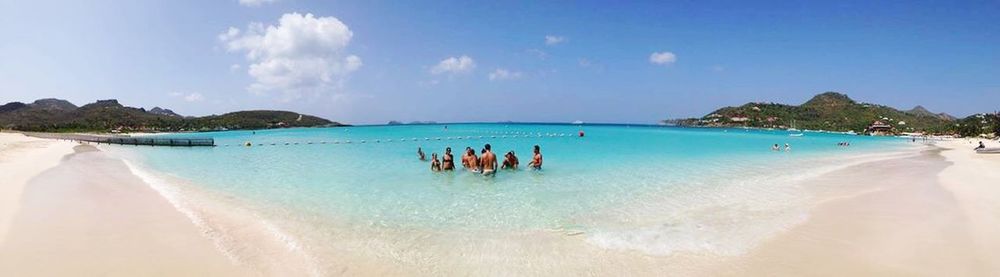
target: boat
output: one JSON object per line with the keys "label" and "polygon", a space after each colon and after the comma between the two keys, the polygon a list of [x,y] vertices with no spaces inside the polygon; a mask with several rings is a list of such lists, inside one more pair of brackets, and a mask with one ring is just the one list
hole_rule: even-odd
{"label": "boat", "polygon": [[1000,154],[1000,148],[981,148],[983,149],[979,149],[975,150],[977,154]]}
{"label": "boat", "polygon": [[799,137],[804,136],[804,133],[798,133],[794,134],[789,134],[790,137]]}
{"label": "boat", "polygon": [[577,121],[573,121],[572,124],[579,125],[584,124],[584,122],[579,120],[575,120]]}

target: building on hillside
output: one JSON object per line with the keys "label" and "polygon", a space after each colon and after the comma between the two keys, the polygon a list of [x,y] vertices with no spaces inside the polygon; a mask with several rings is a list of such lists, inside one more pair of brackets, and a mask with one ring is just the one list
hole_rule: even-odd
{"label": "building on hillside", "polygon": [[883,122],[878,120],[876,120],[865,129],[865,133],[869,135],[893,135],[894,129],[892,125]]}

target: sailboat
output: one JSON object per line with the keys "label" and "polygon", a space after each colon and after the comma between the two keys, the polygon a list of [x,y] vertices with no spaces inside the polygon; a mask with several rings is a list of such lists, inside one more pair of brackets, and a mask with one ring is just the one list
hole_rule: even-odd
{"label": "sailboat", "polygon": [[795,120],[793,120],[790,128],[787,129],[787,131],[792,132],[799,132],[797,133],[789,134],[789,136],[794,137],[800,137],[804,135],[805,134],[799,131],[799,130],[795,128]]}

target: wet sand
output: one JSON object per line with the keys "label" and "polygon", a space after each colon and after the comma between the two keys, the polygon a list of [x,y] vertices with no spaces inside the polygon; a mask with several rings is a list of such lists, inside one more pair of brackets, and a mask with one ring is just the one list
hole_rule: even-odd
{"label": "wet sand", "polygon": [[67,156],[55,167],[47,170],[28,182],[20,199],[20,207],[13,218],[8,236],[0,245],[0,275],[5,276],[228,276],[249,274],[224,256],[200,230],[159,195],[131,173],[120,160],[110,157],[90,146],[82,145],[74,147],[75,153]]}

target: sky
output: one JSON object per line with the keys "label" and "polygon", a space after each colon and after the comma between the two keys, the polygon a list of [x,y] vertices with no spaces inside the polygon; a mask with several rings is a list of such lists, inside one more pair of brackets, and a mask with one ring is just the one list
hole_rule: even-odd
{"label": "sky", "polygon": [[819,92],[839,91],[861,101],[908,109],[916,105],[958,116],[1000,110],[1000,1],[362,1],[251,0],[181,1],[22,1],[0,0],[0,102],[61,98],[80,105],[100,99],[117,99],[126,106],[169,108],[181,114],[197,116],[252,109],[290,110],[353,124],[377,124],[393,121],[484,122],[488,121],[656,123],[660,119],[704,116],[717,108],[754,101],[800,104]]}

